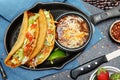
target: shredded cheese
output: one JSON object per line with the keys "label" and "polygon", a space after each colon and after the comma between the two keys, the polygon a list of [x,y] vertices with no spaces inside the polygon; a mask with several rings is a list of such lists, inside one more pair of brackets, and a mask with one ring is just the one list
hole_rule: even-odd
{"label": "shredded cheese", "polygon": [[58,40],[63,46],[70,48],[75,48],[81,46],[86,41],[85,38],[85,37],[89,35],[89,33],[84,31],[84,29],[82,32],[81,28],[82,28],[86,29],[84,27],[86,26],[82,25],[83,24],[81,23],[85,21],[81,18],[77,16],[69,16],[71,15],[64,17],[59,21],[57,26]]}

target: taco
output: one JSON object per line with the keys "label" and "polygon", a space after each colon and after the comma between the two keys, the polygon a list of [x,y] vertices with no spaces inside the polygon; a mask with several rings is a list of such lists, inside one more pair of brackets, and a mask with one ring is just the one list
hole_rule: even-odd
{"label": "taco", "polygon": [[[42,63],[48,58],[54,47],[55,39],[55,23],[54,25],[55,22],[50,12],[46,10],[40,9],[40,10],[39,12],[41,16],[41,12],[44,13],[44,17],[45,16],[47,20],[46,19],[48,27],[47,30],[47,34],[46,35],[44,44],[42,48],[37,55],[38,56],[36,56],[27,63],[28,66],[33,67],[35,68],[36,66]],[[40,18],[40,24],[43,20],[42,17],[38,17]],[[42,26],[43,25],[39,26],[42,27]]]}
{"label": "taco", "polygon": [[39,15],[38,13],[34,13],[27,11],[25,11],[24,14],[22,23],[19,33],[18,37],[10,52],[9,52],[7,57],[6,57],[5,61],[4,61],[6,65],[12,68],[14,68],[21,65],[26,63],[28,61],[34,50],[35,49],[39,34]]}
{"label": "taco", "polygon": [[40,30],[39,31],[40,33],[38,37],[38,41],[37,42],[36,47],[33,52],[29,59],[30,60],[36,56],[38,53],[39,55],[39,53],[43,46],[44,45],[45,39],[47,32],[48,27],[47,22],[47,20],[43,11],[43,10],[40,9],[39,12],[39,17],[40,15],[39,20],[40,26],[39,24]]}

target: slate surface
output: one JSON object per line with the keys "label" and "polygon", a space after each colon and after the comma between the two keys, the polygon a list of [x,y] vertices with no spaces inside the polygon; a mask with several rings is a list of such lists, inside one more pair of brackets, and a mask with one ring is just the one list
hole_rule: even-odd
{"label": "slate surface", "polygon": [[[82,54],[78,57],[79,61],[79,64],[82,64],[90,60],[98,57],[105,54],[109,54],[108,53],[113,51],[119,48],[120,48],[120,44],[118,44],[112,41],[110,38],[108,33],[109,27],[113,22],[119,19],[120,19],[120,17],[115,18],[111,19],[110,19],[106,21],[100,23],[96,25],[100,30],[104,36],[105,37],[94,46]],[[66,71],[59,73],[49,76],[48,76],[44,78],[41,79],[44,80],[72,80],[69,75],[69,71]],[[120,57],[119,57],[115,59],[110,61],[107,63],[102,64],[101,66],[111,66],[118,67],[120,70],[120,64],[119,60],[120,62]],[[102,10],[101,10],[89,4],[85,3],[84,3],[86,7],[91,13],[95,14],[104,11]],[[79,76],[77,80],[89,80],[90,75],[92,74],[94,70],[84,75]]]}

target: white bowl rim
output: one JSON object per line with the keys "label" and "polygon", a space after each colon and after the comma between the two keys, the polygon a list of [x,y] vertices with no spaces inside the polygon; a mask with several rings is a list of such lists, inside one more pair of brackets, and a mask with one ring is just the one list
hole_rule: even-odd
{"label": "white bowl rim", "polygon": [[[101,68],[106,68],[107,70],[111,70],[116,72],[120,72],[120,69],[116,68],[118,67],[108,66],[104,66]],[[89,79],[89,80],[93,80],[93,77],[96,73],[98,69],[96,69],[92,74]]]}

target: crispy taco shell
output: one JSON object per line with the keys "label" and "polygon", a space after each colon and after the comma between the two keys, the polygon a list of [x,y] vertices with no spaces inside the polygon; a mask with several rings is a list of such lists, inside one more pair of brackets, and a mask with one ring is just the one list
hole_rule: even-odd
{"label": "crispy taco shell", "polygon": [[[50,41],[51,45],[50,46],[46,45],[45,46],[45,41],[44,44],[44,45],[41,50],[40,50],[38,55],[30,61],[29,61],[27,65],[31,66],[29,67],[34,67],[44,62],[48,57],[52,51],[54,47],[55,39],[55,27],[54,20],[51,14],[49,12],[49,14],[51,21],[48,23],[47,19],[46,22],[47,22],[46,25],[48,25],[48,28],[51,27],[52,24],[53,28],[52,32],[53,38],[51,42]],[[45,14],[40,16],[40,22],[41,24],[44,20],[43,21],[43,15],[45,17],[46,17],[45,13],[44,13]],[[48,32],[49,34],[49,29],[47,29],[47,33],[45,39],[46,42],[47,37],[49,37]],[[44,11],[45,10],[40,9],[39,13],[41,14],[42,12],[42,15]],[[43,25],[39,26],[42,28],[43,28]],[[39,59],[36,57],[41,57]],[[50,22],[51,25],[49,25]]]}
{"label": "crispy taco shell", "polygon": [[47,24],[45,15],[43,11],[43,10],[40,9],[39,12],[40,17],[39,18],[39,24],[40,22],[39,29],[40,27],[39,33],[40,31],[38,38],[37,45],[36,43],[36,48],[34,50],[32,55],[31,55],[29,60],[33,59],[38,53],[39,55],[39,53],[42,48],[44,44],[47,31]]}
{"label": "crispy taco shell", "polygon": [[37,63],[37,65],[41,64],[42,63],[48,58],[54,47],[55,39],[55,27],[54,20],[51,14],[50,13],[51,23],[54,27],[54,31],[53,32],[54,38],[51,43],[53,44],[50,46],[46,46],[42,47],[45,48],[43,53],[44,57],[45,58],[40,58]]}
{"label": "crispy taco shell", "polygon": [[[14,68],[21,65],[22,62],[18,60],[17,61],[16,65],[15,63],[14,65],[11,61],[13,56],[16,52],[17,50],[21,48],[24,42],[26,34],[28,27],[28,12],[26,11],[25,10],[22,23],[19,34],[17,40],[11,50],[8,54],[8,55],[5,60],[4,63],[9,67]],[[31,55],[36,45],[37,40],[39,32],[39,26],[38,28],[39,24],[38,26],[38,20],[36,20],[37,24],[35,35],[35,40],[33,44],[34,45],[31,52],[29,53],[28,57]]]}

